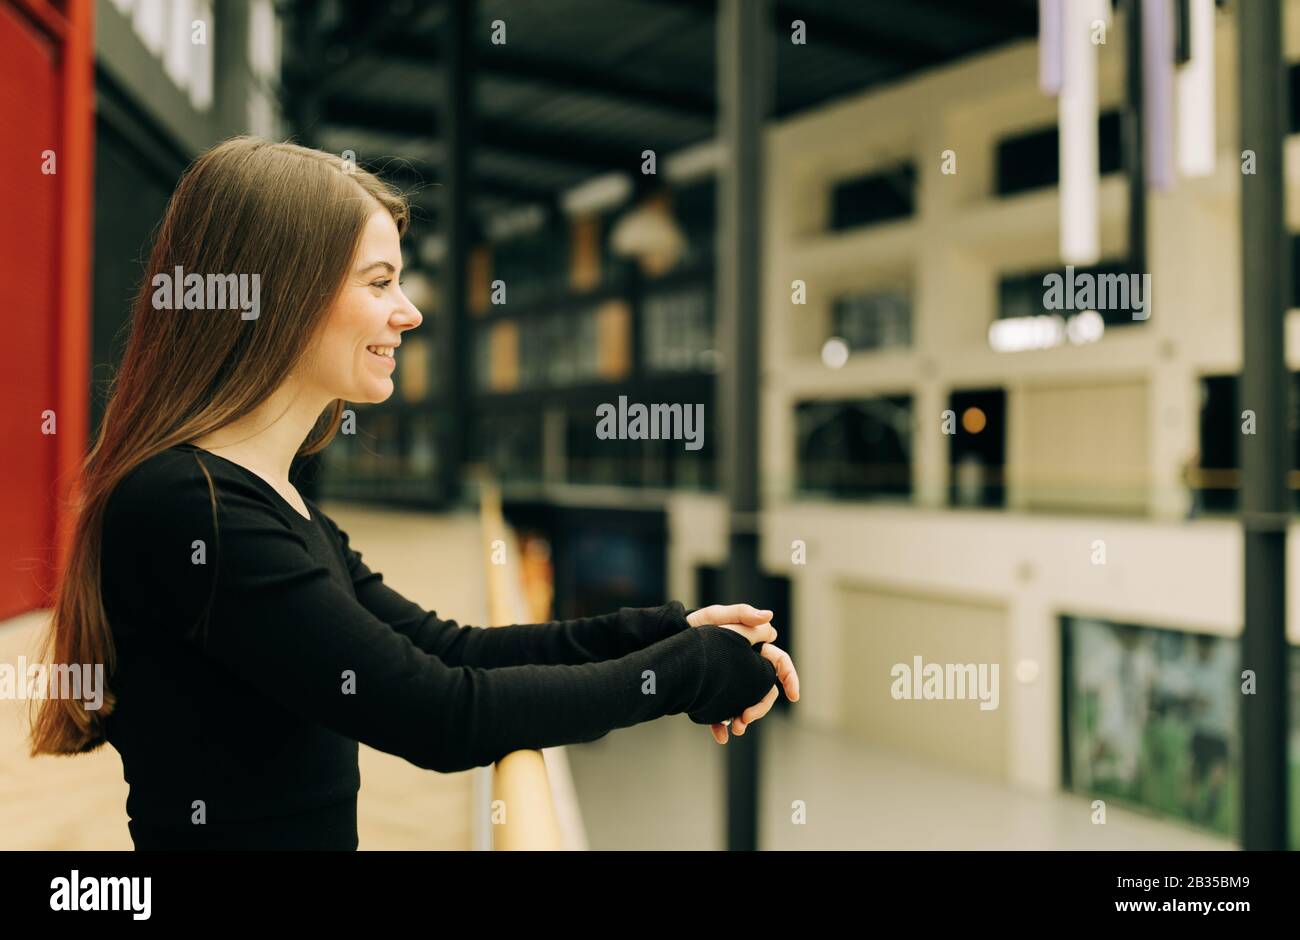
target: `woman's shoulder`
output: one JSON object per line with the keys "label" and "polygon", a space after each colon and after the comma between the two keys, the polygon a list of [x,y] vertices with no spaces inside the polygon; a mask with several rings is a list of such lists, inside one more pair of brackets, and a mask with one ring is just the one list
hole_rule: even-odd
{"label": "woman's shoulder", "polygon": [[193,523],[212,519],[215,514],[229,512],[234,500],[239,508],[274,512],[274,505],[259,488],[250,484],[246,476],[220,458],[208,459],[194,445],[180,444],[155,453],[134,466],[116,485],[107,503],[106,520],[130,520],[132,525],[162,526],[181,525],[191,529]]}
{"label": "woman's shoulder", "polygon": [[172,508],[190,501],[194,493],[200,490],[206,495],[208,489],[206,479],[194,448],[183,445],[176,445],[153,454],[138,463],[127,472],[114,488],[110,502],[119,507],[143,507],[152,512]]}

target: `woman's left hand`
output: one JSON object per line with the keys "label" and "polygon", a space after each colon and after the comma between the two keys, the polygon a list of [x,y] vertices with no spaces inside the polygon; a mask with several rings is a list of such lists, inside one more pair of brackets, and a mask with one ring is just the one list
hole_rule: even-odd
{"label": "woman's left hand", "polygon": [[[790,655],[771,644],[778,634],[770,622],[773,615],[772,610],[759,610],[747,604],[731,605],[714,605],[696,610],[687,616],[687,623],[692,627],[707,625],[741,624],[758,629],[762,642],[760,655],[773,663],[779,680],[790,702],[799,699],[799,680]],[[776,699],[776,690],[774,686],[767,696],[728,723],[711,724],[711,731],[718,744],[725,744],[728,739],[728,729],[737,734],[744,734],[746,726],[766,714]]]}

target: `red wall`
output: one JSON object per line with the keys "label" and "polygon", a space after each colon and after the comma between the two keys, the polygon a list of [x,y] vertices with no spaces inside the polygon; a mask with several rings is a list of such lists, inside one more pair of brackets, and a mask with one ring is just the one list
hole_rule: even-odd
{"label": "red wall", "polygon": [[[0,346],[0,619],[48,604],[56,573],[67,548],[66,514],[61,510],[71,496],[69,488],[86,448],[89,353],[89,271],[93,112],[93,65],[92,0],[0,0],[0,126],[5,130],[5,145],[0,148],[0,313],[4,336]],[[42,434],[43,411],[54,411],[56,434]],[[55,151],[56,173],[43,174],[43,151]]]}

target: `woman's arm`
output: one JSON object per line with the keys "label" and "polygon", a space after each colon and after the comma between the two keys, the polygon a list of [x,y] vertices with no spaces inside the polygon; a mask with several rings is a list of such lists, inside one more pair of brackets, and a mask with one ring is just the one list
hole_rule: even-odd
{"label": "woman's arm", "polygon": [[454,620],[441,620],[384,583],[381,573],[370,570],[359,552],[351,547],[348,535],[323,513],[319,513],[338,537],[359,603],[425,652],[435,655],[449,665],[491,668],[519,665],[575,665],[615,659],[647,647],[687,629],[687,611],[676,600],[658,607],[642,608],[625,607],[609,614],[566,621],[488,628],[461,626]]}
{"label": "woman's arm", "polygon": [[[139,570],[153,572],[157,591],[148,597],[157,614],[174,613],[160,623],[181,636],[197,601],[214,598],[205,636],[190,640],[209,657],[287,710],[424,768],[447,772],[489,764],[510,751],[594,740],[615,729],[683,711],[705,725],[731,717],[762,699],[776,682],[775,669],[739,633],[713,626],[681,631],[660,644],[609,661],[579,665],[522,665],[490,669],[451,665],[424,651],[360,604],[332,575],[266,495],[246,479],[222,479],[218,505],[219,532],[213,529],[212,509],[203,479],[169,476],[140,486],[128,518],[147,534]],[[209,546],[206,564],[193,563],[195,539]]]}

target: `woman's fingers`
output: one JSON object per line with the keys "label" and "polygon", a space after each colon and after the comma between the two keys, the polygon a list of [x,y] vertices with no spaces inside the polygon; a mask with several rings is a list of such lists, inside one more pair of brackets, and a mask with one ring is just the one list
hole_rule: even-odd
{"label": "woman's fingers", "polygon": [[765,716],[777,699],[777,689],[774,684],[760,702],[746,709],[742,715],[732,721],[731,728],[732,732],[738,735],[743,735],[749,725]]}
{"label": "woman's fingers", "polygon": [[777,687],[773,685],[760,702],[746,709],[739,718],[746,726],[764,717],[771,709],[778,697]]}
{"label": "woman's fingers", "polygon": [[772,621],[773,612],[769,610],[760,610],[748,604],[736,604],[732,605],[714,605],[696,610],[686,617],[688,624],[693,627],[708,624],[718,625],[734,623],[749,626],[758,626]]}
{"label": "woman's fingers", "polygon": [[765,643],[761,650],[760,655],[772,662],[787,697],[791,702],[799,700],[799,679],[791,658],[787,652],[769,643]]}
{"label": "woman's fingers", "polygon": [[751,646],[758,643],[769,643],[777,637],[776,629],[767,623],[756,626],[751,626],[739,623],[719,623],[715,625],[740,633],[747,638]]}
{"label": "woman's fingers", "polygon": [[[758,654],[772,663],[777,678],[789,701],[798,701],[800,693],[798,675],[790,655],[770,642],[769,631],[773,637],[775,633],[768,622],[756,625],[733,622],[718,625],[741,633],[752,643],[762,643]],[[729,725],[715,723],[710,727],[714,737],[719,744],[726,744],[729,734],[743,735],[749,725],[765,716],[773,706],[778,696],[777,686],[773,685],[761,701],[748,708],[739,716],[731,720]]]}
{"label": "woman's fingers", "polygon": [[732,622],[755,626],[769,622],[774,614],[771,610],[759,610],[748,604],[736,604],[732,605],[713,605],[717,622]]}

